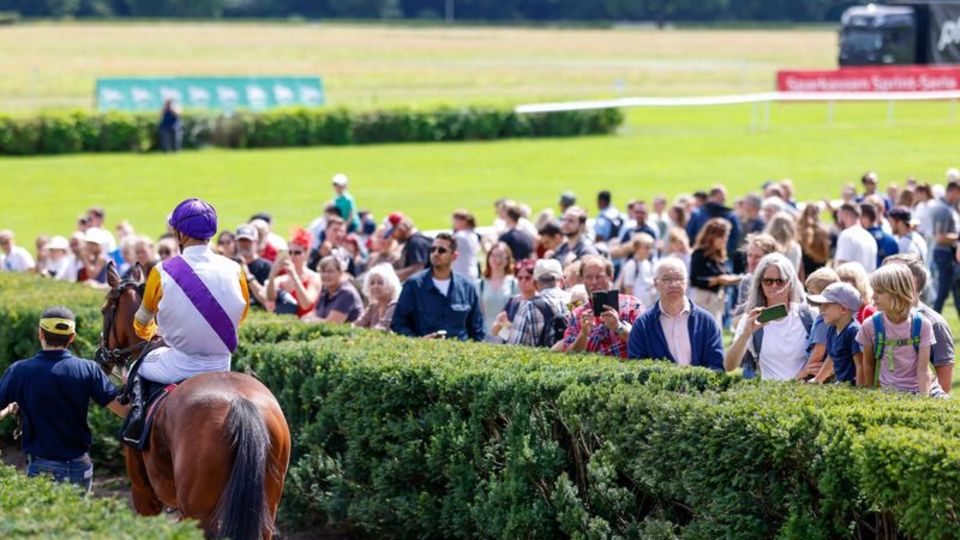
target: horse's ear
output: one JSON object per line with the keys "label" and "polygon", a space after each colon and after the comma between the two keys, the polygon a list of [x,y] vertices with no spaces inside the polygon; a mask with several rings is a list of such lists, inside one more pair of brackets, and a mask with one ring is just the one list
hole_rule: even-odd
{"label": "horse's ear", "polygon": [[107,262],[107,282],[110,287],[114,288],[118,286],[121,280],[120,276],[116,270],[115,264],[112,260]]}
{"label": "horse's ear", "polygon": [[138,282],[142,282],[144,278],[144,270],[141,264],[137,262],[131,271],[130,276],[134,281]]}

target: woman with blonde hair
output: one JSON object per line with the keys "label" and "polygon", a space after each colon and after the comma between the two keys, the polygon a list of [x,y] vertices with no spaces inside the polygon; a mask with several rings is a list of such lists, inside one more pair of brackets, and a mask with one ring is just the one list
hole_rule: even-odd
{"label": "woman with blonde hair", "polygon": [[[762,257],[754,273],[745,308],[745,314],[737,326],[733,342],[726,355],[724,365],[726,371],[731,371],[741,366],[748,357],[754,361],[763,380],[793,380],[804,368],[807,360],[808,342],[814,319],[812,312],[804,300],[804,291],[792,262],[779,252]],[[763,322],[760,316],[766,308],[784,305],[785,315]]]}
{"label": "woman with blonde hair", "polygon": [[394,311],[401,289],[401,284],[392,266],[386,262],[372,267],[365,275],[362,287],[362,292],[367,301],[367,305],[363,312],[354,324],[358,327],[389,331]]}
{"label": "woman with blonde hair", "polygon": [[855,316],[858,323],[862,324],[864,320],[876,313],[877,309],[872,305],[873,297],[873,293],[868,275],[860,264],[856,262],[847,262],[834,269],[841,281],[851,284],[859,292],[862,304]]}
{"label": "woman with blonde hair", "polygon": [[829,258],[830,244],[830,235],[826,227],[821,223],[819,204],[812,202],[805,206],[797,223],[797,237],[802,253],[802,263],[804,275],[809,276],[818,269],[826,265]]}
{"label": "woman with blonde hair", "polygon": [[671,227],[667,232],[664,249],[664,256],[677,258],[683,261],[686,267],[689,275],[690,265],[692,249],[690,245],[690,241],[685,229],[678,227]]}
{"label": "woman with blonde hair", "polygon": [[780,251],[786,256],[794,266],[798,273],[802,272],[802,251],[797,239],[797,232],[795,219],[792,214],[782,211],[775,214],[772,219],[768,222],[764,232],[774,238],[780,247]]}
{"label": "woman with blonde hair", "polygon": [[363,309],[363,303],[359,293],[345,274],[347,266],[347,262],[332,255],[328,255],[319,261],[318,268],[322,284],[322,288],[313,311],[301,317],[303,321],[333,323],[337,324],[355,322],[360,316]]}
{"label": "woman with blonde hair", "polygon": [[690,277],[694,303],[710,312],[722,327],[722,321],[724,310],[724,287],[737,284],[741,277],[727,273],[726,264],[728,258],[726,248],[731,226],[727,221],[721,218],[713,218],[704,225],[697,236],[694,250],[691,256]]}

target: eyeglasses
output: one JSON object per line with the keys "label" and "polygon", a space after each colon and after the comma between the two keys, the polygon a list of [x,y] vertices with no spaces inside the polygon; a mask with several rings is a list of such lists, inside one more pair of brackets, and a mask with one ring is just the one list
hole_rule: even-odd
{"label": "eyeglasses", "polygon": [[786,280],[781,278],[762,278],[761,281],[763,286],[781,286],[786,284]]}
{"label": "eyeglasses", "polygon": [[682,284],[686,281],[684,278],[678,277],[662,277],[657,279],[659,282],[669,286],[669,285]]}
{"label": "eyeglasses", "polygon": [[430,248],[430,252],[433,253],[435,252],[442,255],[447,253],[449,251],[446,247],[438,246],[433,246]]}
{"label": "eyeglasses", "polygon": [[291,250],[289,252],[291,256],[297,256],[304,255],[305,253],[305,251],[301,250]]}

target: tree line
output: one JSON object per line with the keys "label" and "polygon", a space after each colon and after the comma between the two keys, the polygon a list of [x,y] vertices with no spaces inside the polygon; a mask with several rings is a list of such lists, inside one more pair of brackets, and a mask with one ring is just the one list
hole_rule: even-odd
{"label": "tree line", "polygon": [[831,0],[502,0],[0,0],[0,11],[16,12],[25,17],[157,17],[202,18],[279,17],[385,19],[441,19],[451,17],[457,20],[523,22],[575,20],[580,21],[785,21],[806,22],[837,21],[843,9],[859,2]]}

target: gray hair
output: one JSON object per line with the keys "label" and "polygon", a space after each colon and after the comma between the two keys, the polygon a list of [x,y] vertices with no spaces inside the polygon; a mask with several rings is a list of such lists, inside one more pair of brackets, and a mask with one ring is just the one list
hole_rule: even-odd
{"label": "gray hair", "polygon": [[772,253],[763,257],[759,263],[753,275],[747,300],[744,309],[746,313],[757,307],[767,307],[768,299],[763,291],[762,280],[764,274],[769,267],[776,267],[779,271],[781,279],[785,280],[790,288],[789,303],[804,303],[804,297],[803,287],[800,282],[793,264],[783,255],[779,253]]}
{"label": "gray hair", "polygon": [[390,297],[392,302],[398,299],[401,289],[400,281],[393,267],[388,263],[381,263],[370,269],[364,277],[362,288],[363,295],[369,302],[372,300],[370,292],[370,282],[372,277],[382,277],[386,286],[391,292]]}
{"label": "gray hair", "polygon": [[676,270],[682,274],[685,280],[689,280],[688,271],[686,265],[682,260],[676,257],[664,257],[657,261],[654,266],[654,275],[655,279],[659,278],[663,272],[663,270],[670,269]]}

